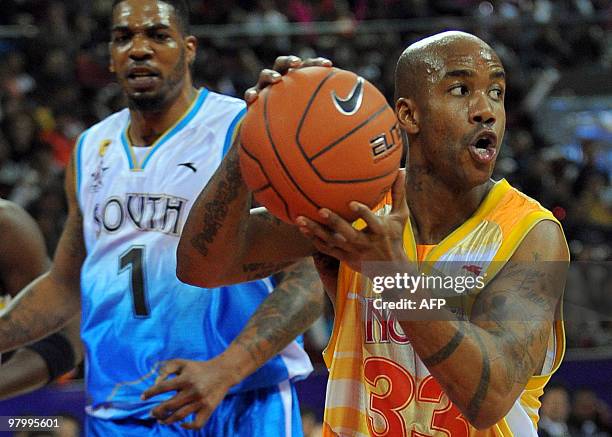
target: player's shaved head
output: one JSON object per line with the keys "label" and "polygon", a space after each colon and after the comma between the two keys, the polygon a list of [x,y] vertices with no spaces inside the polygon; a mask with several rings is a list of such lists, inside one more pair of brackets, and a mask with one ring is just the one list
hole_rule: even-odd
{"label": "player's shaved head", "polygon": [[447,62],[453,55],[457,46],[474,45],[477,54],[486,60],[493,59],[499,61],[498,57],[492,48],[480,38],[468,33],[457,31],[448,31],[431,36],[418,41],[407,47],[401,55],[396,65],[395,76],[395,99],[401,97],[419,99],[422,93],[428,89],[430,84],[434,83],[444,75]]}

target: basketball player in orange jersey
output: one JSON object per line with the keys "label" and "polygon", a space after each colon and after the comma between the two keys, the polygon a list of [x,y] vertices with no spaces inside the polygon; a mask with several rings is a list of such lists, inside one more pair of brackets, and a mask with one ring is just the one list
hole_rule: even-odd
{"label": "basketball player in orange jersey", "polygon": [[[490,180],[505,130],[505,71],[495,51],[478,37],[460,32],[446,32],[423,39],[405,49],[396,66],[396,119],[409,138],[408,168],[398,176],[391,193],[392,205],[375,213],[359,203],[350,204],[368,226],[360,230],[325,208],[320,211],[321,225],[301,216],[294,226],[270,219],[262,210],[249,211],[250,194],[241,179],[236,150],[231,151],[191,211],[178,250],[178,277],[198,285],[212,286],[244,280],[241,266],[248,263],[276,263],[322,252],[340,261],[339,272],[331,262],[318,262],[325,284],[335,304],[335,327],[325,358],[330,371],[324,420],[326,436],[521,436],[536,436],[539,401],[544,386],[561,361],[564,349],[564,338],[559,309],[569,255],[562,229],[551,213],[504,181]],[[486,284],[460,316],[442,307],[430,321],[409,320],[403,313],[370,309],[371,292],[358,273],[372,261],[384,261],[396,271],[414,275],[416,260],[438,261],[459,260],[467,275],[486,277]],[[247,91],[246,99],[252,101],[260,89],[282,80],[281,74],[263,71],[257,87]],[[221,201],[226,207],[213,224],[203,221],[204,211]],[[277,59],[277,71],[300,65],[298,58]],[[427,299],[433,293],[420,287],[413,295],[399,289],[400,296]],[[234,187],[230,196],[224,191],[227,186]]]}
{"label": "basketball player in orange jersey", "polygon": [[[0,368],[0,399],[6,398],[32,391],[43,386],[76,366],[82,360],[82,347],[79,337],[79,323],[77,319],[60,333],[54,334],[30,346],[3,354],[0,358],[2,364]],[[11,202],[0,199],[0,261],[0,312],[7,305],[10,299],[15,298],[22,287],[46,271],[49,265],[43,237],[34,220],[19,206]]]}

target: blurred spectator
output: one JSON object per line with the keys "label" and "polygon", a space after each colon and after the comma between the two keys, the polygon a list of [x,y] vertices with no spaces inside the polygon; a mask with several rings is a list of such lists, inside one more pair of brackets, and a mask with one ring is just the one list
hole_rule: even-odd
{"label": "blurred spectator", "polygon": [[304,437],[323,437],[322,428],[322,423],[317,417],[315,412],[311,409],[307,407],[301,407],[300,412],[302,421],[302,425]]}
{"label": "blurred spectator", "polygon": [[572,411],[568,422],[572,437],[587,437],[591,436],[598,437],[610,437],[612,432],[612,413],[609,406],[599,399],[593,390],[584,388],[576,391],[573,398]]}
{"label": "blurred spectator", "polygon": [[545,391],[541,399],[540,418],[538,425],[538,435],[541,437],[570,437],[567,421],[570,413],[570,398],[567,390],[563,385],[551,383],[546,386]]}
{"label": "blurred spectator", "polygon": [[[198,84],[238,97],[255,81],[261,68],[271,66],[277,55],[329,56],[338,67],[351,69],[375,84],[392,101],[394,63],[402,49],[420,37],[446,29],[458,28],[478,34],[493,46],[500,55],[507,71],[507,136],[498,161],[495,177],[503,177],[550,209],[562,221],[575,258],[585,261],[611,261],[612,232],[612,130],[609,113],[612,87],[609,83],[612,55],[612,2],[608,0],[340,0],[228,0],[221,2],[192,0],[192,23],[211,25],[237,24],[240,31],[251,31],[251,36],[217,36],[216,31],[205,30],[193,70]],[[80,130],[126,105],[108,69],[109,16],[112,0],[2,0],[1,23],[39,31],[29,37],[0,38],[0,194],[28,208],[39,221],[51,249],[56,244],[65,212],[62,198],[62,173]],[[577,329],[568,331],[569,346],[595,347],[612,343],[612,324],[602,316],[612,303],[610,285],[595,289],[584,286],[600,279],[597,266],[573,269],[575,288],[567,291],[578,309],[568,318]],[[581,139],[565,125],[578,122],[572,119],[553,122],[549,129],[569,132],[567,136],[553,141],[543,133],[537,116],[549,95],[583,97],[578,91],[597,96],[608,109],[597,123],[598,137]],[[330,324],[329,318],[319,324],[319,334],[311,335],[314,356],[318,356]],[[316,32],[321,21],[333,22],[337,31]],[[293,23],[301,23],[296,34],[282,34]],[[569,145],[577,150],[576,156],[566,153]],[[602,80],[590,79],[595,71]],[[596,317],[588,309],[600,309]]]}

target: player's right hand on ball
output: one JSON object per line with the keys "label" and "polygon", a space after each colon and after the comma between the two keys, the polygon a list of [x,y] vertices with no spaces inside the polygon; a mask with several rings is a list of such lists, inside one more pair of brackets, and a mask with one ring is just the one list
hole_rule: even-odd
{"label": "player's right hand on ball", "polygon": [[246,90],[244,98],[248,105],[252,104],[257,98],[260,91],[268,86],[278,82],[282,79],[282,75],[286,74],[291,68],[302,68],[312,66],[332,67],[332,63],[330,60],[320,57],[303,60],[296,56],[290,55],[288,56],[280,56],[276,58],[274,65],[272,69],[265,69],[261,71],[256,85]]}

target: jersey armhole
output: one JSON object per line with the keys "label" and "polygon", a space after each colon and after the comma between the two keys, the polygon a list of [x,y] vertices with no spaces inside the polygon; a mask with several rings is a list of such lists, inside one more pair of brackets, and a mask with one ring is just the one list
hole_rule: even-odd
{"label": "jersey armhole", "polygon": [[239,130],[241,123],[243,120],[247,110],[245,106],[241,111],[239,111],[232,121],[229,126],[225,137],[223,149],[222,154],[222,158],[226,155],[230,148]]}

